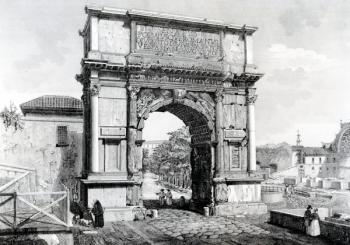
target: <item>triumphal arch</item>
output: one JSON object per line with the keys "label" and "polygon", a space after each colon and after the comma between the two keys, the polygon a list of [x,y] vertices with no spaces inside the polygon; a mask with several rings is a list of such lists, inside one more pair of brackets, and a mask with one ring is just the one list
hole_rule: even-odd
{"label": "triumphal arch", "polygon": [[81,63],[82,69],[77,79],[83,86],[84,120],[84,169],[82,179],[82,197],[90,206],[93,199],[99,199],[106,210],[106,220],[130,219],[133,206],[142,205],[142,132],[145,121],[153,111],[167,111],[179,117],[189,128],[191,134],[192,198],[193,209],[202,210],[204,206],[213,205],[217,215],[235,214],[245,212],[258,213],[266,211],[266,206],[261,202],[260,191],[261,175],[256,168],[254,104],[256,97],[254,84],[262,77],[253,63],[253,34],[257,28],[248,26],[241,26],[215,21],[141,11],[109,8],[86,7],[88,17],[85,27],[80,33],[84,40],[84,56]]}

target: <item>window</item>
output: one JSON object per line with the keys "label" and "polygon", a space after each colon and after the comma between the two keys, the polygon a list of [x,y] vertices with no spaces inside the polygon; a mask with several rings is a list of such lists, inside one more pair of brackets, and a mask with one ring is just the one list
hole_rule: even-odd
{"label": "window", "polygon": [[322,159],[320,157],[319,159],[319,163],[322,163]]}
{"label": "window", "polygon": [[303,168],[303,165],[300,165],[300,168]]}
{"label": "window", "polygon": [[336,162],[336,158],[333,158],[333,162],[335,163]]}
{"label": "window", "polygon": [[314,170],[314,166],[313,165],[312,170]]}
{"label": "window", "polygon": [[312,163],[314,163],[314,158],[312,158]]}
{"label": "window", "polygon": [[57,145],[55,146],[59,147],[66,146],[68,145],[68,133],[67,126],[57,126]]}

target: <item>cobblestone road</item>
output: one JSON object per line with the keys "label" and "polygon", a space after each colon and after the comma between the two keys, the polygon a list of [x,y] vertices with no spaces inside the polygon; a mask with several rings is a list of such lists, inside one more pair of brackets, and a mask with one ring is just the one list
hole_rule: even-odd
{"label": "cobblestone road", "polygon": [[118,222],[97,231],[97,233],[76,235],[75,244],[159,244],[223,244],[244,245],[248,244],[261,245],[275,244],[298,245],[315,244],[319,245],[334,244],[321,238],[310,237],[299,232],[295,232],[268,224],[257,219],[252,219],[245,217],[205,217],[199,214],[183,210],[169,209],[161,209],[159,212],[159,218],[142,221],[128,222]]}

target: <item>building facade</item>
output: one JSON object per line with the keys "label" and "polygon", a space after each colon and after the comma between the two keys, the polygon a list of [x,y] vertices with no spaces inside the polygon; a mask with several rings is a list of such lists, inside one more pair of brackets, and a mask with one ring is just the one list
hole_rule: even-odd
{"label": "building facade", "polygon": [[52,95],[54,96],[43,96],[24,103],[20,105],[23,115],[22,119],[24,128],[16,130],[12,128],[5,128],[1,122],[0,127],[1,136],[0,139],[0,161],[10,166],[16,166],[34,169],[36,173],[37,185],[36,190],[41,191],[47,191],[62,190],[67,187],[73,192],[79,193],[79,181],[76,179],[81,176],[82,154],[83,110],[81,101],[72,97]]}
{"label": "building facade", "polygon": [[142,144],[142,148],[148,150],[148,154],[150,157],[153,153],[155,148],[159,146],[161,144],[167,141],[165,140],[154,140],[150,141],[146,141]]}
{"label": "building facade", "polygon": [[298,166],[298,176],[304,178],[304,177],[315,178],[325,178],[350,179],[350,123],[340,123],[340,129],[332,143],[322,143],[322,147],[306,147],[299,145],[293,146],[292,161],[293,166]]}

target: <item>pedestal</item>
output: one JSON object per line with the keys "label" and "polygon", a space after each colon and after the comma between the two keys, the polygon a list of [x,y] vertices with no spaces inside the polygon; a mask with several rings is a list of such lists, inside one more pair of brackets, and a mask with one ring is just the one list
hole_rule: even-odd
{"label": "pedestal", "polygon": [[128,187],[133,186],[138,184],[133,181],[125,178],[121,176],[117,176],[100,174],[90,174],[87,179],[80,180],[84,183],[85,190],[87,195],[87,204],[89,208],[92,208],[94,200],[99,200],[101,204],[105,211],[104,216],[106,222],[119,221],[127,221],[134,220],[134,216],[132,211],[135,206],[127,206],[127,191]]}
{"label": "pedestal", "polygon": [[251,177],[247,178],[238,179],[220,178],[214,179],[215,187],[215,204],[214,211],[215,215],[221,216],[225,216],[241,214],[255,214],[259,215],[267,212],[267,207],[261,200],[261,183],[263,179]]}

